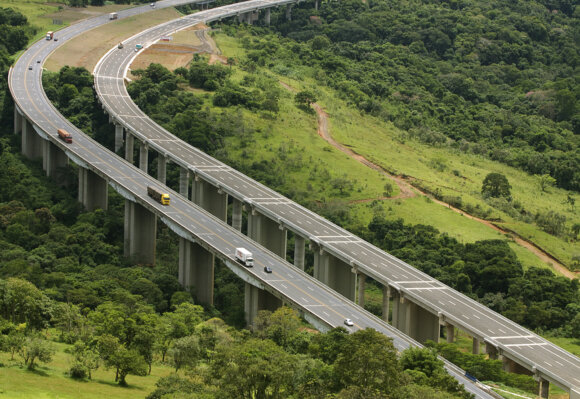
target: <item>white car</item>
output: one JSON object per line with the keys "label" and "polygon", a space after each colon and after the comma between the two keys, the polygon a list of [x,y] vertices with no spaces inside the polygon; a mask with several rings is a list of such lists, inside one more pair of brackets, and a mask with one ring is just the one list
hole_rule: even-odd
{"label": "white car", "polygon": [[349,327],[354,325],[353,321],[350,319],[348,318],[344,320],[344,324],[347,326],[349,326]]}

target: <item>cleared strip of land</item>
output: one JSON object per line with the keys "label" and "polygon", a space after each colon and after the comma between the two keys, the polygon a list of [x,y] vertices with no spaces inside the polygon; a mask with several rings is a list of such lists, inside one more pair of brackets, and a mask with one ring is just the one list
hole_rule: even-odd
{"label": "cleared strip of land", "polygon": [[138,32],[176,18],[181,16],[174,8],[166,8],[136,16],[124,18],[87,32],[74,38],[54,52],[43,67],[51,71],[57,71],[66,65],[80,67],[84,67],[91,72],[99,60],[106,52],[119,43]]}

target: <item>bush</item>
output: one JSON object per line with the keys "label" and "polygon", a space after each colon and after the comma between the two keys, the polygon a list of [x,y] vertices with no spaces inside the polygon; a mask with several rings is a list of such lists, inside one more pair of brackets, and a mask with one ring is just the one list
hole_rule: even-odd
{"label": "bush", "polygon": [[71,367],[68,372],[69,376],[74,379],[84,379],[88,377],[88,372],[87,368],[83,365],[79,363],[74,363]]}

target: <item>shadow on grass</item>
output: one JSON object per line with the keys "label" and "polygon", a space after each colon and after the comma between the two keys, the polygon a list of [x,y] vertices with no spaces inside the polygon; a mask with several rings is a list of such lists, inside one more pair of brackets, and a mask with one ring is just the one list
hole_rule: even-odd
{"label": "shadow on grass", "polygon": [[26,367],[24,367],[24,370],[29,373],[39,376],[45,377],[49,377],[51,375],[46,371],[47,369],[46,368],[42,368],[36,367],[33,369],[32,370]]}
{"label": "shadow on grass", "polygon": [[90,380],[87,380],[87,382],[90,381],[103,385],[107,385],[107,386],[120,388],[128,390],[134,390],[141,391],[146,390],[142,387],[141,387],[129,384],[125,385],[119,385],[117,382],[113,381],[98,379],[94,379]]}

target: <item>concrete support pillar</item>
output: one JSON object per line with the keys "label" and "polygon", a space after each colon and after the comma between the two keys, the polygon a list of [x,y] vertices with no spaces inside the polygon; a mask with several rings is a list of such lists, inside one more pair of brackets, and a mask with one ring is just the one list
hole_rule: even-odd
{"label": "concrete support pillar", "polygon": [[497,360],[498,358],[498,351],[496,347],[486,342],[485,344],[485,348],[486,352],[488,355],[489,359],[493,360]]}
{"label": "concrete support pillar", "polygon": [[513,360],[504,355],[503,353],[502,358],[503,366],[503,370],[507,372],[528,375],[532,375],[532,372],[519,364]]}
{"label": "concrete support pillar", "polygon": [[304,271],[305,263],[305,239],[297,234],[295,234],[294,238],[295,242],[294,255],[294,265],[300,269]]}
{"label": "concrete support pillar", "polygon": [[475,354],[479,354],[480,352],[480,341],[478,338],[474,337],[473,338],[472,349],[472,353]]}
{"label": "concrete support pillar", "polygon": [[291,21],[291,12],[293,5],[289,4],[286,7],[286,14],[285,12],[286,19],[287,21]]}
{"label": "concrete support pillar", "polygon": [[124,129],[122,125],[118,124],[115,124],[115,134],[114,151],[117,152],[122,147],[123,143],[123,133]]}
{"label": "concrete support pillar", "polygon": [[447,323],[446,326],[446,342],[448,343],[452,343],[454,342],[454,338],[455,328],[452,324]]}
{"label": "concrete support pillar", "polygon": [[192,195],[192,201],[204,209],[225,222],[227,219],[227,194],[219,189],[197,177],[193,180]]}
{"label": "concrete support pillar", "polygon": [[355,301],[356,285],[356,274],[352,272],[351,266],[327,253],[322,250],[317,250],[314,254],[314,277],[336,291],[352,301]]}
{"label": "concrete support pillar", "polygon": [[246,23],[250,25],[252,25],[253,21],[253,14],[252,12],[248,12],[247,14],[246,12]]}
{"label": "concrete support pillar", "polygon": [[549,396],[549,381],[546,380],[540,377],[538,379],[538,397],[547,399]]}
{"label": "concrete support pillar", "polygon": [[236,230],[241,231],[242,227],[242,205],[241,201],[237,200],[238,199],[233,198],[232,203],[232,227]]}
{"label": "concrete support pillar", "polygon": [[252,328],[254,320],[260,310],[267,310],[274,311],[279,308],[282,304],[281,300],[278,299],[268,292],[254,286],[248,283],[245,283],[245,293],[244,306],[246,323],[249,328]]}
{"label": "concrete support pillar", "polygon": [[268,8],[265,10],[264,21],[266,26],[270,26],[271,12],[270,8]]}
{"label": "concrete support pillar", "polygon": [[179,193],[184,196],[184,197],[189,198],[189,172],[187,168],[180,167],[179,188]]}
{"label": "concrete support pillar", "polygon": [[393,316],[392,325],[419,342],[423,343],[430,340],[438,343],[439,335],[439,317],[422,308],[416,304],[403,297],[399,296],[398,300],[393,302]]}
{"label": "concrete support pillar", "polygon": [[166,184],[166,175],[167,157],[159,153],[157,158],[158,164],[158,178],[157,178],[161,183]]}
{"label": "concrete support pillar", "polygon": [[128,131],[126,132],[125,147],[125,158],[129,163],[133,164],[134,162],[134,136]]}
{"label": "concrete support pillar", "polygon": [[278,222],[274,221],[254,210],[248,213],[248,237],[259,243],[282,258],[286,259],[287,235],[287,231],[284,227],[279,225]]}
{"label": "concrete support pillar", "polygon": [[246,22],[245,17],[245,13],[241,13],[237,15],[238,23],[241,23],[239,24]]}
{"label": "concrete support pillar", "polygon": [[382,320],[383,320],[388,323],[389,321],[389,311],[390,303],[389,305],[391,293],[390,286],[387,285],[382,287],[383,300],[382,303]]}
{"label": "concrete support pillar", "polygon": [[139,160],[139,168],[146,173],[147,173],[148,169],[148,147],[146,143],[140,143]]}
{"label": "concrete support pillar", "polygon": [[359,273],[357,274],[358,282],[358,298],[357,302],[360,307],[364,308],[365,298],[364,299],[364,294],[366,283],[366,275],[362,274],[363,273]]}
{"label": "concrete support pillar", "polygon": [[146,264],[155,265],[155,260],[156,232],[157,220],[156,215],[139,204],[126,199],[125,204],[124,237],[124,255],[129,258],[134,262],[140,264]]}
{"label": "concrete support pillar", "polygon": [[22,125],[22,137],[21,135],[22,151],[23,155],[30,159],[34,159],[42,157],[43,153],[43,147],[42,138],[37,134],[32,125],[26,118],[23,118]]}
{"label": "concrete support pillar", "polygon": [[17,134],[21,132],[22,130],[22,123],[24,118],[20,113],[17,105],[15,103],[14,105],[14,133]]}
{"label": "concrete support pillar", "polygon": [[186,290],[190,291],[199,303],[207,305],[213,305],[214,289],[214,254],[208,251],[196,243],[180,238],[179,253],[179,273],[178,278],[180,283],[184,286]]}
{"label": "concrete support pillar", "polygon": [[57,169],[68,165],[68,158],[64,152],[58,147],[49,140],[43,140],[43,168],[46,172],[46,176],[50,177],[55,180],[57,180]]}
{"label": "concrete support pillar", "polygon": [[319,6],[319,1],[317,0],[315,0],[315,10],[318,10]]}
{"label": "concrete support pillar", "polygon": [[87,211],[92,211],[97,208],[106,209],[108,208],[108,184],[107,180],[101,177],[90,170],[85,168],[79,167],[78,172],[78,177],[79,181],[78,188],[78,199]]}

